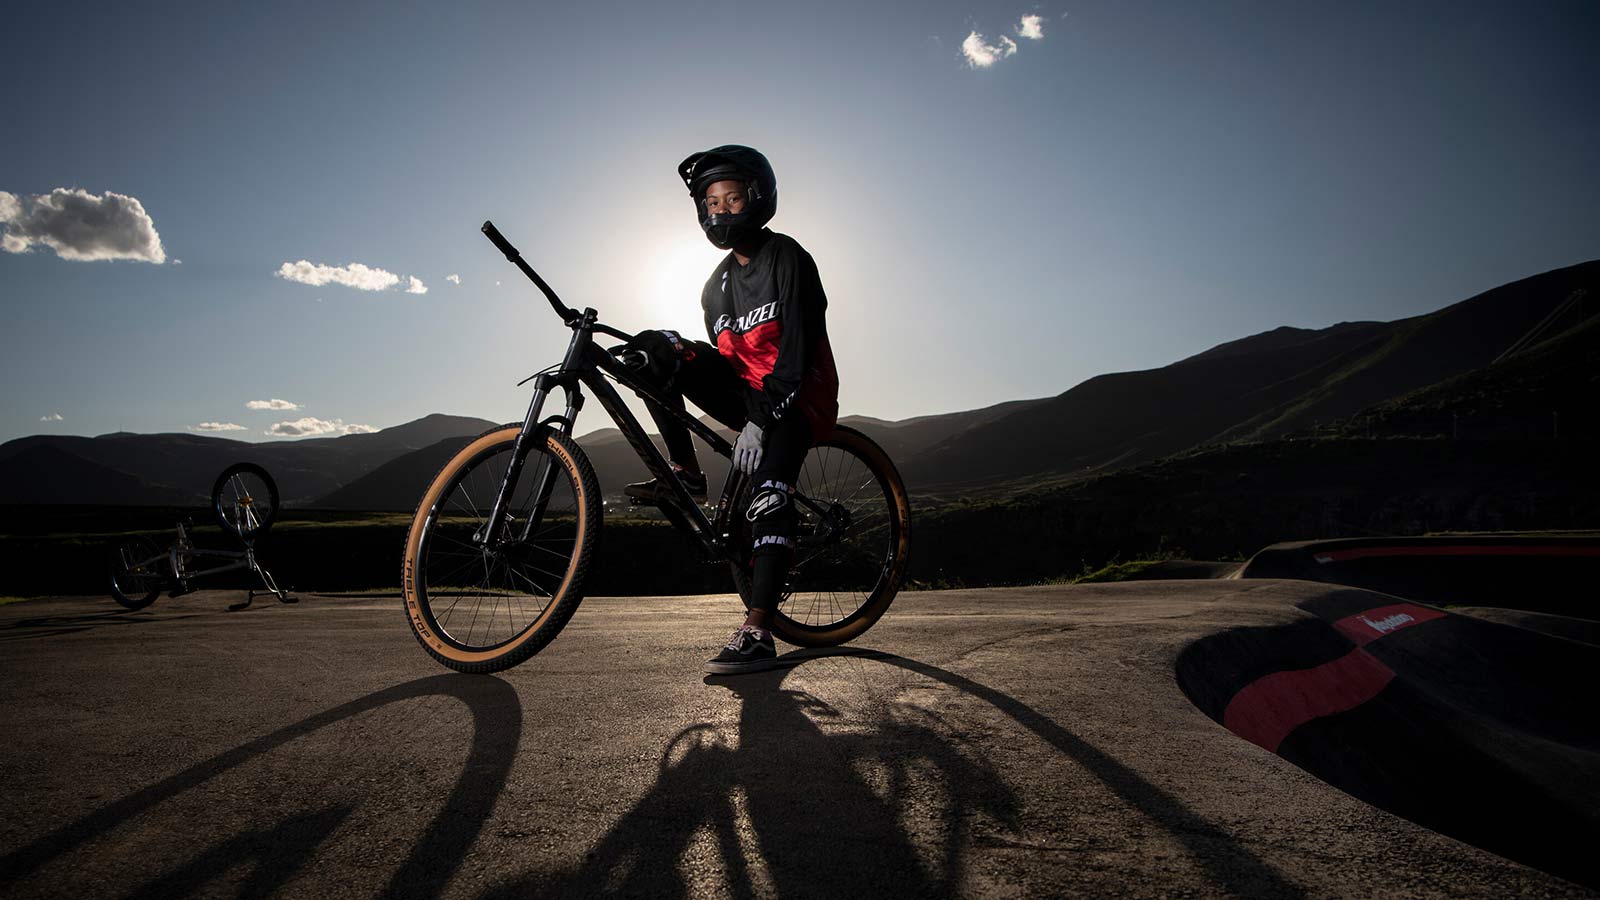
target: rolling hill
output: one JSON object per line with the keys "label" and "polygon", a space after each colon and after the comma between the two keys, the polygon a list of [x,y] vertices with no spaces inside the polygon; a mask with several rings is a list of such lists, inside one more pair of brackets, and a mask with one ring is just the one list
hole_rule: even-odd
{"label": "rolling hill", "polygon": [[[1513,282],[1428,314],[1390,322],[1346,322],[1321,329],[1279,328],[1225,343],[1158,369],[1096,376],[1054,397],[1006,402],[979,409],[894,421],[848,415],[840,421],[865,431],[889,451],[913,492],[946,499],[990,492],[1001,483],[1069,482],[1205,446],[1268,441],[1317,429],[1353,435],[1460,434],[1462,416],[1492,436],[1538,436],[1543,431],[1581,435],[1598,429],[1593,411],[1600,350],[1600,261],[1591,261]],[[256,444],[194,434],[34,436],[0,444],[0,502],[159,504],[193,502],[205,496],[217,471],[237,460],[259,461],[275,475],[287,506],[410,510],[427,482],[453,450],[495,423],[438,414],[370,434]],[[608,497],[619,497],[623,484],[648,477],[643,466],[616,428],[604,428],[579,437]],[[701,453],[716,492],[727,464]]]}

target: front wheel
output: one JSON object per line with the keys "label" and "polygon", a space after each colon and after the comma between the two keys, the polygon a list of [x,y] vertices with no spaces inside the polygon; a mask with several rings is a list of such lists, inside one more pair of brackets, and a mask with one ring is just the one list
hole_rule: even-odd
{"label": "front wheel", "polygon": [[[795,485],[794,506],[798,514],[795,554],[771,630],[787,643],[805,647],[837,646],[860,636],[884,615],[897,593],[907,570],[910,541],[910,510],[908,494],[897,470],[883,449],[863,433],[841,425],[809,451]],[[743,511],[750,498],[747,484],[729,509],[736,560],[731,565],[735,584],[747,606],[751,600],[750,548],[754,539]]]}
{"label": "front wheel", "polygon": [[126,608],[134,610],[145,608],[154,602],[167,580],[167,557],[152,540],[143,536],[131,535],[115,541],[108,549],[108,572],[110,592],[116,602]]}
{"label": "front wheel", "polygon": [[[563,628],[581,601],[582,584],[601,526],[601,497],[597,477],[583,452],[565,435],[545,427],[529,437],[526,459],[510,495],[495,542],[484,542],[491,508],[509,470],[520,426],[512,425],[485,432],[454,455],[433,479],[417,508],[406,540],[403,567],[403,589],[408,623],[424,649],[443,665],[462,672],[487,673],[513,667],[538,652]],[[548,484],[548,491],[540,498],[541,484]]]}
{"label": "front wheel", "polygon": [[211,502],[214,515],[222,528],[247,542],[266,532],[271,525],[280,507],[278,488],[266,469],[254,463],[242,462],[228,466],[216,479],[211,494]]}

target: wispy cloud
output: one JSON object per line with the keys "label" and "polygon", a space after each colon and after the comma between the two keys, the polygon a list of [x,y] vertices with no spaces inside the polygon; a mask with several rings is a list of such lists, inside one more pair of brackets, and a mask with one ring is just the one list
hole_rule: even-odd
{"label": "wispy cloud", "polygon": [[256,410],[296,410],[302,408],[303,405],[281,399],[274,398],[266,400],[249,400],[245,405],[247,409]]}
{"label": "wispy cloud", "polygon": [[[1018,43],[1009,36],[1002,34],[991,44],[980,31],[972,30],[961,44],[962,55],[968,67],[975,69],[987,69],[1018,52]],[[1028,14],[1022,16],[1012,29],[1017,36],[1025,40],[1038,41],[1044,39],[1044,17],[1037,14]]]}
{"label": "wispy cloud", "polygon": [[446,280],[456,285],[461,285],[461,279],[459,274],[451,274],[446,277]]}
{"label": "wispy cloud", "polygon": [[372,433],[378,430],[369,425],[353,423],[347,425],[342,419],[328,420],[311,417],[306,417],[296,420],[276,423],[264,432],[269,436],[282,437],[302,437],[335,434],[359,434]]}
{"label": "wispy cloud", "polygon": [[233,423],[211,422],[204,422],[192,427],[193,430],[201,432],[227,432],[247,430],[245,426]]}
{"label": "wispy cloud", "polygon": [[973,30],[962,43],[961,50],[970,68],[989,68],[999,61],[1016,53],[1017,45],[1009,36],[1000,36],[997,43],[991,44],[986,42],[983,35]]}
{"label": "wispy cloud", "polygon": [[428,288],[418,277],[397,275],[384,269],[353,262],[343,266],[334,266],[316,263],[302,259],[295,262],[284,262],[276,272],[276,276],[289,281],[318,287],[330,284],[336,284],[366,291],[384,291],[403,286],[404,292],[412,294],[427,294]]}
{"label": "wispy cloud", "polygon": [[40,422],[58,422],[63,421],[63,416],[58,413],[52,413],[40,417]]}
{"label": "wispy cloud", "polygon": [[13,253],[27,253],[35,244],[51,249],[62,259],[76,261],[133,260],[160,264],[166,260],[165,250],[151,218],[137,198],[112,192],[96,195],[81,189],[57,188],[48,194],[20,196],[0,191],[0,249]]}

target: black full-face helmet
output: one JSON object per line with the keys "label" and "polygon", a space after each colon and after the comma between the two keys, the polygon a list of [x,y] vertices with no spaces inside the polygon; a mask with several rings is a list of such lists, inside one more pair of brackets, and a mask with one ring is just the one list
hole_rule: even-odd
{"label": "black full-face helmet", "polygon": [[[773,169],[764,155],[749,147],[738,145],[722,145],[690,156],[679,165],[678,171],[695,202],[697,217],[707,237],[716,247],[726,250],[747,241],[771,220],[777,209],[777,186]],[[726,180],[740,181],[746,185],[746,202],[742,212],[709,214],[703,199],[709,185]]]}

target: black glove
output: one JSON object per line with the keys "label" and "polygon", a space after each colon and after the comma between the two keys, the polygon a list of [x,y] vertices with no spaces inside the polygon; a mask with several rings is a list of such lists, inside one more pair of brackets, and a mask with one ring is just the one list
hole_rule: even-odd
{"label": "black glove", "polygon": [[626,345],[626,349],[644,354],[641,373],[648,382],[663,389],[669,389],[683,362],[684,341],[676,331],[652,329],[640,332]]}

